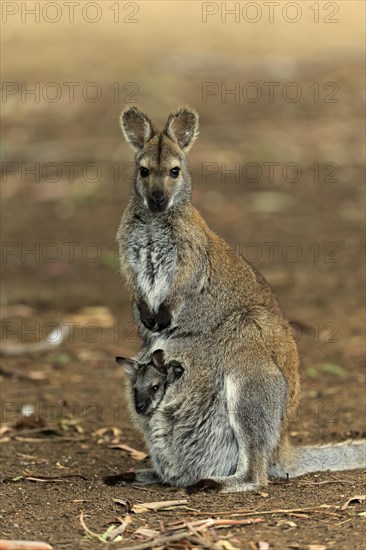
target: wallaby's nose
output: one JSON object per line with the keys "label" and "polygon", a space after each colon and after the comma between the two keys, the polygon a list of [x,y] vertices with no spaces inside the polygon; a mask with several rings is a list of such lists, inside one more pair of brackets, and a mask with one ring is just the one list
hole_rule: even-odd
{"label": "wallaby's nose", "polygon": [[147,408],[147,404],[146,403],[142,401],[137,401],[135,405],[136,411],[139,414],[143,414],[145,413]]}
{"label": "wallaby's nose", "polygon": [[165,207],[167,202],[166,197],[163,191],[159,190],[156,190],[151,193],[150,205],[152,206],[152,210],[160,211],[164,210]]}

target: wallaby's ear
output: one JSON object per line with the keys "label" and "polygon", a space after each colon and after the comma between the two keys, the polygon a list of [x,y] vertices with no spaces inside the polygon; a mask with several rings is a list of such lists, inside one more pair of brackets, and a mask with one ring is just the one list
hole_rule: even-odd
{"label": "wallaby's ear", "polygon": [[136,151],[144,147],[144,146],[154,135],[155,131],[151,122],[147,116],[141,110],[136,107],[128,107],[121,113],[120,122],[122,131],[127,142],[130,143],[134,150]]}
{"label": "wallaby's ear", "polygon": [[175,361],[171,361],[168,366],[172,371],[174,375],[174,378],[175,380],[181,378],[184,372],[184,368],[179,362]]}
{"label": "wallaby's ear", "polygon": [[131,359],[122,357],[116,357],[116,362],[123,367],[127,375],[131,378],[135,376],[139,368],[139,367],[138,363]]}
{"label": "wallaby's ear", "polygon": [[198,135],[199,126],[198,121],[198,114],[192,109],[188,107],[183,107],[178,110],[170,114],[165,128],[165,132],[171,139],[177,143],[182,150],[186,152],[190,149]]}
{"label": "wallaby's ear", "polygon": [[166,366],[164,362],[164,359],[163,350],[155,350],[152,355],[152,361],[155,367],[165,374],[166,371]]}

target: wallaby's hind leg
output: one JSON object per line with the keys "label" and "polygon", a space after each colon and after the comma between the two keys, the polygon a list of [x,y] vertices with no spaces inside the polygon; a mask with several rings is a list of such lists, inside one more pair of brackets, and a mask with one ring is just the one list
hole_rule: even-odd
{"label": "wallaby's hind leg", "polygon": [[235,475],[224,477],[214,477],[202,480],[186,489],[189,494],[200,491],[228,493],[252,490],[267,484],[268,463],[280,440],[283,419],[286,408],[286,383],[280,371],[275,367],[266,370],[256,368],[254,373],[250,372],[240,380],[229,375],[225,380],[228,411],[230,424],[237,440],[239,451],[239,459]]}

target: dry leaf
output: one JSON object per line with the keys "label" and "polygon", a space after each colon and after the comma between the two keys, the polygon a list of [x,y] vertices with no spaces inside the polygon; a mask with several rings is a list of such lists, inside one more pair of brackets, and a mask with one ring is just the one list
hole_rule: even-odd
{"label": "dry leaf", "polygon": [[311,544],[308,546],[308,550],[327,550],[327,547],[323,545],[317,544]]}
{"label": "dry leaf", "polygon": [[145,452],[139,451],[127,445],[122,444],[118,444],[116,445],[109,445],[108,448],[117,449],[119,449],[127,451],[134,460],[136,460],[140,461],[144,460],[149,456]]}
{"label": "dry leaf", "polygon": [[120,540],[122,540],[124,533],[126,530],[129,524],[131,523],[132,519],[130,515],[127,515],[119,526],[115,527],[112,528],[114,529],[109,530],[105,537],[106,541],[116,542]]}
{"label": "dry leaf", "polygon": [[288,520],[280,520],[277,524],[277,526],[286,525],[288,525],[290,528],[297,527],[297,524],[295,522]]}
{"label": "dry leaf", "polygon": [[4,434],[10,431],[12,431],[12,429],[9,423],[5,423],[1,426],[0,427],[0,437]]}
{"label": "dry leaf", "polygon": [[269,550],[269,543],[264,541],[259,541],[257,544],[258,550]]}
{"label": "dry leaf", "polygon": [[189,502],[186,500],[174,500],[172,501],[166,501],[146,503],[138,504],[134,504],[131,509],[131,512],[137,513],[143,513],[160,510],[170,507],[178,507],[186,504]]}
{"label": "dry leaf", "polygon": [[118,428],[114,426],[110,426],[112,427],[108,427],[100,428],[92,432],[92,436],[99,436],[103,437],[104,436],[110,432],[112,433],[113,437],[117,437],[121,435],[122,431]]}
{"label": "dry leaf", "polygon": [[351,503],[357,502],[359,503],[365,500],[366,499],[366,495],[357,495],[348,499],[339,509],[343,511],[346,510]]}

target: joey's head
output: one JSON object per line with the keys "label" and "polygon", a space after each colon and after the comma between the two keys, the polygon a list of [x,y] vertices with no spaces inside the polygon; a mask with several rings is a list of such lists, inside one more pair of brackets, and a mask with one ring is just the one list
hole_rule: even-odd
{"label": "joey's head", "polygon": [[180,363],[172,361],[165,365],[163,358],[163,353],[160,349],[153,353],[151,363],[145,364],[138,363],[131,359],[119,357],[116,358],[117,363],[121,365],[130,379],[133,385],[135,409],[138,414],[148,416],[156,409],[164,397],[167,387],[183,375],[184,369]]}
{"label": "joey's head", "polygon": [[135,151],[135,158],[134,189],[144,207],[155,213],[161,213],[182,204],[190,198],[191,190],[191,183],[188,169],[187,154],[198,135],[198,114],[188,107],[183,107],[169,115],[165,128],[161,131],[156,130],[147,116],[138,107],[129,107],[122,112],[120,121],[123,133],[126,139]]}

